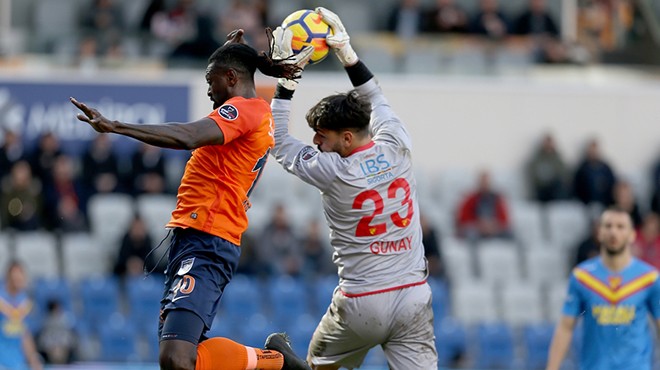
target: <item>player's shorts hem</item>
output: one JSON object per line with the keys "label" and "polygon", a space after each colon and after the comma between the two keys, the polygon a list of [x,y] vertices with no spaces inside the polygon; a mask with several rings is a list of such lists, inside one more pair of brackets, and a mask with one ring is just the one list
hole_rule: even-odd
{"label": "player's shorts hem", "polygon": [[372,295],[385,293],[389,292],[408,288],[425,284],[428,281],[424,280],[423,281],[402,285],[384,289],[366,292],[360,293],[347,293],[340,289],[341,294],[348,298],[354,298],[368,296]]}

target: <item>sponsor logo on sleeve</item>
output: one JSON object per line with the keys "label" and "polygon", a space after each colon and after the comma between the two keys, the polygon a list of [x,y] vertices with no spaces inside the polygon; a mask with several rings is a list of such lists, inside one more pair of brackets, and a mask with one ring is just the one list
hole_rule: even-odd
{"label": "sponsor logo on sleeve", "polygon": [[308,146],[304,148],[303,148],[300,154],[300,156],[303,161],[307,161],[311,159],[317,155],[318,151],[313,148],[314,147]]}
{"label": "sponsor logo on sleeve", "polygon": [[239,115],[237,108],[230,104],[225,104],[220,107],[219,107],[217,111],[219,115],[223,118],[227,120],[232,121],[237,119]]}

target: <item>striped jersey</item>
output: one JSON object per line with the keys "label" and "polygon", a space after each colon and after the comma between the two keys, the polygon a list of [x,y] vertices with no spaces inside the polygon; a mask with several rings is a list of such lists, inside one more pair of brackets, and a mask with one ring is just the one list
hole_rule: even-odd
{"label": "striped jersey", "polygon": [[186,166],[177,195],[177,205],[167,226],[172,227],[193,228],[222,238],[236,245],[240,244],[242,233],[246,230],[248,223],[246,212],[250,205],[248,198],[266,164],[268,155],[274,144],[272,115],[268,103],[260,98],[233,97],[207,116],[215,122],[224,134],[224,144],[203,146],[194,150]]}
{"label": "striped jersey", "polygon": [[271,106],[275,123],[275,147],[273,154],[278,162],[289,172],[320,190],[325,217],[330,229],[330,242],[333,247],[333,261],[338,268],[340,289],[347,295],[361,295],[424,283],[426,276],[426,262],[424,256],[415,178],[413,174],[410,137],[402,122],[393,112],[376,81],[372,79],[357,88],[358,93],[368,98],[372,107],[370,124],[373,139],[368,144],[355,150],[345,158],[334,152],[321,152],[288,134],[288,124],[291,100],[273,99]]}
{"label": "striped jersey", "polygon": [[31,311],[32,307],[32,303],[24,292],[16,295],[11,295],[2,287],[0,287],[0,369],[13,369],[17,370],[28,369],[26,357],[23,348],[23,338],[27,331],[26,318]]}
{"label": "striped jersey", "polygon": [[657,270],[635,257],[627,268],[617,273],[611,272],[603,263],[600,257],[595,257],[580,264],[573,270],[567,296],[562,314],[573,317],[583,316],[583,335],[579,369],[584,370],[651,370],[653,342],[649,322],[649,315],[655,319],[660,318],[660,283]]}

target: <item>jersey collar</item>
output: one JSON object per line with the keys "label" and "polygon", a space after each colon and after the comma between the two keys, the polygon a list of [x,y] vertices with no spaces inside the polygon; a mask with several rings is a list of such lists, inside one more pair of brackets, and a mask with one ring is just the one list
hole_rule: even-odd
{"label": "jersey collar", "polygon": [[375,143],[374,141],[370,141],[370,142],[362,146],[356,148],[347,155],[350,156],[356,153],[367,150],[375,145]]}

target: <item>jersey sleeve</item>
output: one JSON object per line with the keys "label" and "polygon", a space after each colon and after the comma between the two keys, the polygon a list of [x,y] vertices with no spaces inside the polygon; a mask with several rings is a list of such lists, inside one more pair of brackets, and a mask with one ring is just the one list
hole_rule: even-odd
{"label": "jersey sleeve", "polygon": [[651,287],[650,292],[648,299],[648,304],[650,313],[655,320],[660,319],[660,280],[656,272],[655,280]]}
{"label": "jersey sleeve", "polygon": [[579,288],[579,284],[576,277],[575,278],[575,274],[571,274],[571,278],[569,280],[567,292],[562,310],[562,314],[566,316],[575,317],[579,316],[584,310],[584,305]]}
{"label": "jersey sleeve", "polygon": [[382,91],[375,78],[371,78],[369,81],[355,88],[360,95],[367,97],[371,105],[372,110],[371,117],[371,130],[374,141],[385,141],[408,150],[412,150],[412,143],[408,132],[403,123],[393,111]]}
{"label": "jersey sleeve", "polygon": [[339,155],[335,153],[323,153],[290,135],[288,131],[288,126],[291,101],[284,99],[273,99],[271,103],[271,107],[275,124],[275,131],[274,136],[275,144],[274,149],[271,153],[275,157],[276,161],[282,165],[285,170],[295,175],[304,181],[322,190],[332,183],[336,176],[337,170],[337,163],[340,159]]}
{"label": "jersey sleeve", "polygon": [[257,119],[249,119],[249,111],[255,108],[250,106],[250,101],[230,100],[209,114],[208,117],[215,121],[218,126],[221,130],[224,136],[224,143],[226,144],[252,130],[258,127],[261,122]]}

